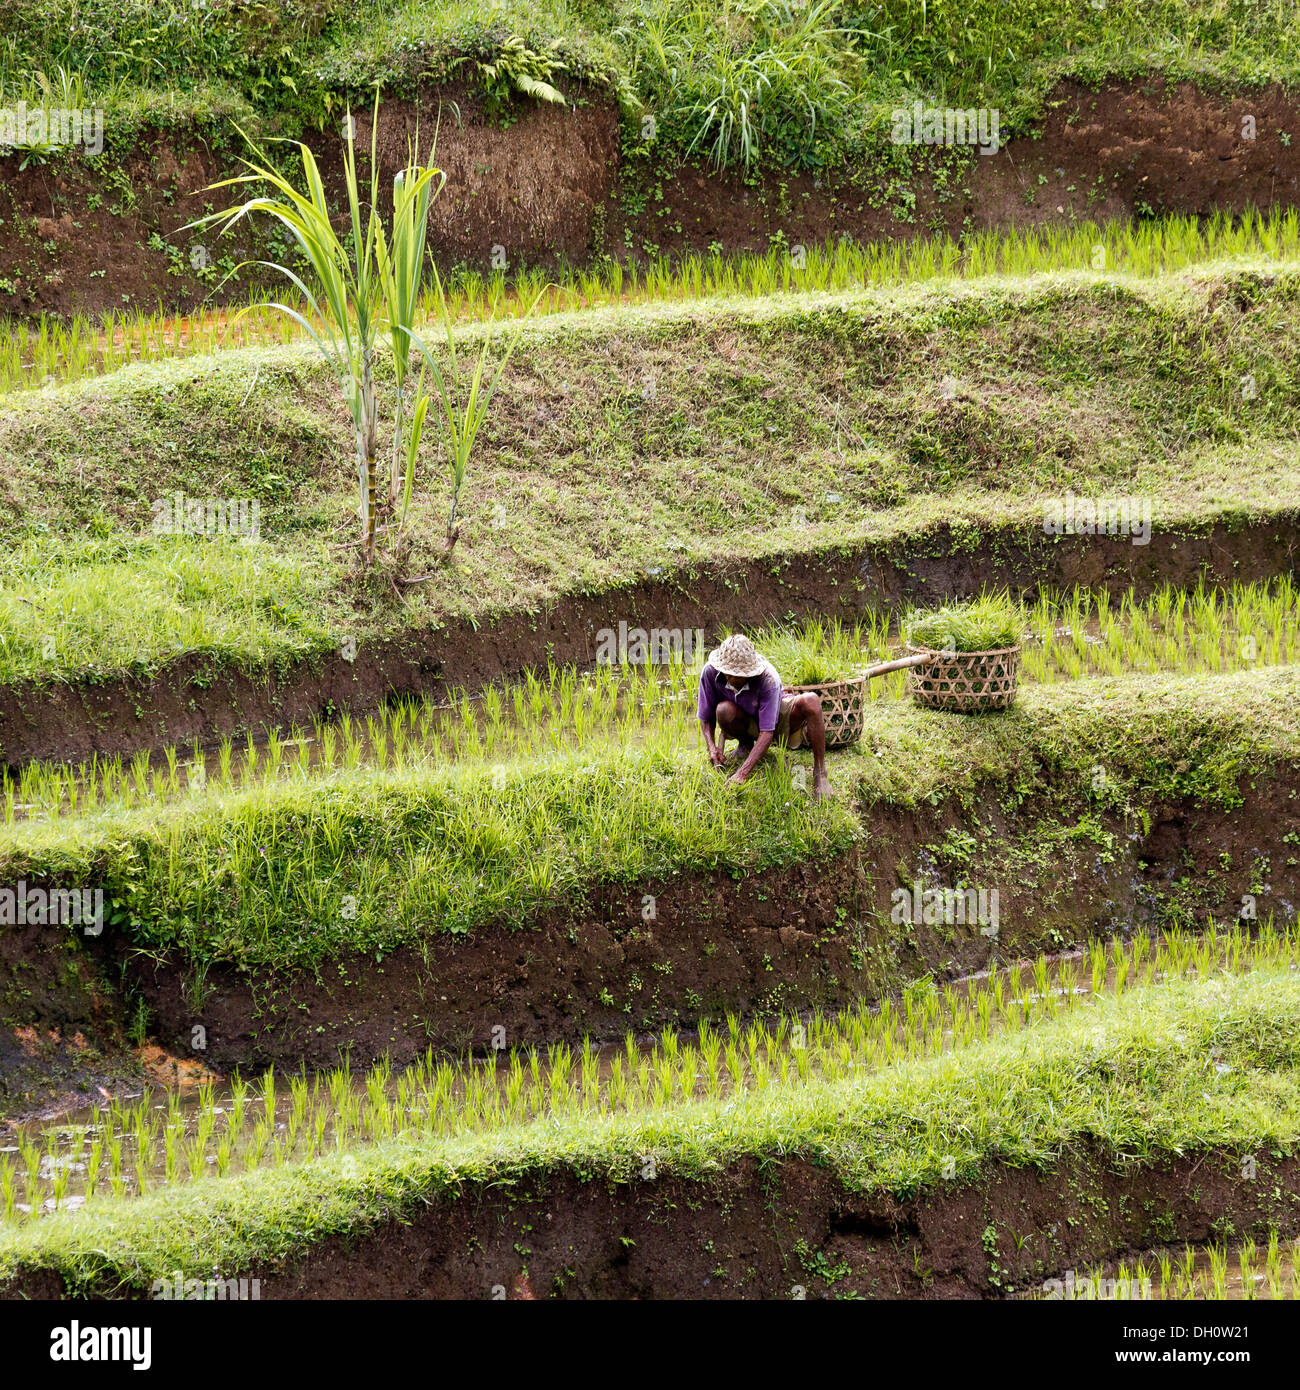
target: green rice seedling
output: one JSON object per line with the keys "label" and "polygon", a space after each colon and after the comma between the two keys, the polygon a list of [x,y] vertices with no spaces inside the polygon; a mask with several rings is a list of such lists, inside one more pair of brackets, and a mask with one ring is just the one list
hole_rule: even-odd
{"label": "green rice seedling", "polygon": [[1256,1273],[1257,1248],[1253,1240],[1246,1240],[1239,1248],[1238,1257],[1243,1299],[1251,1301],[1256,1300],[1258,1295]]}
{"label": "green rice seedling", "polygon": [[260,1097],[266,1123],[269,1129],[274,1129],[276,1117],[277,1098],[274,1068],[270,1068],[263,1075],[261,1080]]}
{"label": "green rice seedling", "polygon": [[322,1108],[313,1112],[310,1132],[309,1157],[314,1158],[323,1152],[325,1131],[329,1122],[329,1116],[326,1109]]}
{"label": "green rice seedling", "polygon": [[242,1132],[244,1125],[244,1117],[248,1094],[248,1085],[237,1070],[231,1077],[228,1118],[228,1131],[234,1135]]}
{"label": "green rice seedling", "polygon": [[1220,1302],[1226,1295],[1228,1254],[1225,1246],[1211,1245],[1207,1251],[1209,1266],[1210,1288],[1210,1297]]}
{"label": "green rice seedling", "polygon": [[121,1131],[114,1127],[109,1131],[106,1141],[108,1154],[110,1185],[114,1196],[121,1196],[125,1190],[125,1182],[122,1137]]}
{"label": "green rice seedling", "polygon": [[247,737],[244,753],[241,781],[244,786],[252,786],[257,778],[260,750],[250,730]]}
{"label": "green rice seedling", "polygon": [[222,790],[229,790],[232,786],[232,763],[233,751],[232,740],[228,737],[224,737],[218,747],[218,783]]}
{"label": "green rice seedling", "polygon": [[0,1157],[0,1204],[5,1222],[10,1223],[16,1222],[18,1215],[17,1169],[7,1156]]}
{"label": "green rice seedling", "polygon": [[19,1135],[18,1140],[19,1155],[25,1171],[25,1194],[26,1202],[34,1212],[40,1208],[40,1188],[42,1155],[40,1146],[33,1142],[25,1135]]}
{"label": "green rice seedling", "polygon": [[624,1068],[624,1057],[620,1054],[615,1054],[610,1063],[607,1084],[607,1106],[610,1111],[616,1112],[628,1109],[628,1086]]}
{"label": "green rice seedling", "polygon": [[676,1069],[673,1059],[660,1051],[653,1053],[654,1091],[654,1103],[660,1106],[666,1106],[671,1102],[675,1091]]}
{"label": "green rice seedling", "polygon": [[948,606],[934,611],[910,616],[905,627],[907,640],[912,645],[938,651],[962,652],[992,650],[1013,646],[1018,643],[1025,626],[1025,614],[1005,590],[995,593],[985,593],[965,604]]}
{"label": "green rice seedling", "polygon": [[1183,1284],[1189,1291],[1194,1288],[1196,1283],[1197,1269],[1196,1253],[1190,1244],[1185,1244],[1182,1254],[1181,1278]]}
{"label": "green rice seedling", "polygon": [[[522,1060],[517,1050],[512,1050],[509,1069],[505,1083],[504,1108],[509,1121],[518,1124],[523,1123],[526,1117],[526,1095],[525,1090],[526,1078]],[[618,1074],[621,1081],[621,1058],[615,1058],[618,1068]],[[614,1069],[611,1068],[611,1087],[613,1084]]]}
{"label": "green rice seedling", "polygon": [[297,770],[301,779],[306,781],[311,771],[311,741],[303,730],[294,730],[297,746]]}
{"label": "green rice seedling", "polygon": [[216,1145],[214,1166],[217,1177],[224,1177],[230,1169],[234,1153],[234,1141],[228,1132],[222,1136]]}
{"label": "green rice seedling", "polygon": [[206,1173],[206,1158],[207,1140],[210,1133],[199,1130],[191,1138],[186,1149],[186,1161],[191,1180],[198,1180]]}
{"label": "green rice seedling", "polygon": [[677,1077],[678,1087],[682,1100],[688,1102],[694,1099],[699,1071],[699,1055],[692,1047],[681,1050],[677,1060]]}
{"label": "green rice seedling", "polygon": [[52,1183],[52,1197],[54,1211],[61,1208],[68,1193],[68,1189],[71,1177],[72,1156],[62,1159],[56,1156],[51,1169]]}
{"label": "green rice seedling", "polygon": [[135,793],[141,802],[147,799],[149,791],[149,757],[147,753],[141,751],[131,760],[131,775],[133,779]]}
{"label": "green rice seedling", "polygon": [[277,727],[269,732],[265,747],[265,759],[263,777],[263,784],[269,785],[275,782],[279,777],[283,755],[283,743],[279,736],[279,731]]}
{"label": "green rice seedling", "polygon": [[1113,987],[1116,994],[1123,993],[1131,966],[1130,956],[1123,943],[1119,938],[1114,938],[1112,942],[1112,960],[1114,972],[1114,982]]}
{"label": "green rice seedling", "polygon": [[261,1164],[273,1131],[263,1116],[257,1122],[242,1156],[245,1171],[250,1173],[256,1170]]}
{"label": "green rice seedling", "polygon": [[484,693],[484,711],[490,723],[495,726],[501,722],[503,715],[501,690],[495,685],[490,685]]}
{"label": "green rice seedling", "polygon": [[976,998],[976,1011],[979,1021],[979,1036],[983,1041],[989,1037],[992,1025],[993,999],[992,991],[987,990],[980,990]]}
{"label": "green rice seedling", "polygon": [[590,1109],[598,1109],[600,1085],[600,1070],[597,1049],[593,1047],[589,1037],[584,1036],[580,1062],[581,1078],[581,1093],[584,1106]]}
{"label": "green rice seedling", "polygon": [[[1139,930],[1133,937],[1131,945],[1131,952],[1134,972],[1138,972],[1147,960],[1151,949],[1151,940],[1146,930]],[[1211,932],[1214,924],[1211,922]]]}

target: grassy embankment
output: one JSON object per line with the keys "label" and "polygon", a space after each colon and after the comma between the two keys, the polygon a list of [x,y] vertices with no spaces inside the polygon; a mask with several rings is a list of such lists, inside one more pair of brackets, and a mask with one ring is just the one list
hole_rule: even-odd
{"label": "grassy embankment", "polygon": [[1027,802],[1042,823],[1006,883],[1051,872],[1052,860],[1079,839],[1104,856],[1115,848],[1104,818],[1120,816],[1139,824],[1160,806],[1186,804],[1231,811],[1300,755],[1295,666],[1212,677],[1121,677],[1029,688],[1013,712],[984,719],[940,714],[885,700],[870,705],[864,741],[831,759],[839,798],[818,806],[796,784],[803,765],[778,759],[740,792],[726,788],[692,744],[692,716],[666,687],[643,684],[639,713],[627,703],[619,726],[608,701],[575,748],[556,722],[553,752],[527,751],[485,721],[466,735],[500,739],[497,750],[448,765],[409,722],[372,730],[385,752],[364,762],[342,736],[327,769],[288,759],[238,783],[218,766],[199,792],[169,800],[168,768],[159,767],[155,794],[119,795],[61,815],[13,820],[0,829],[0,880],[102,885],[135,946],[176,951],[197,971],[222,961],[272,969],[378,952],[503,921],[523,926],[561,901],[574,910],[593,887],[724,868],[738,872],[833,855],[853,846],[872,807],[953,803],[978,837],[993,805],[1010,815]]}
{"label": "grassy embankment", "polygon": [[255,126],[313,124],[377,85],[400,94],[451,79],[467,82],[500,111],[542,81],[576,96],[575,83],[587,83],[616,97],[629,118],[655,113],[658,141],[670,151],[694,150],[726,165],[826,166],[889,138],[888,112],[916,98],[943,105],[999,108],[1005,128],[1022,128],[1041,114],[1044,95],[1065,76],[1091,81],[1156,74],[1229,89],[1298,81],[1300,57],[1291,8],[1282,0],[1207,8],[1190,0],[1121,0],[1064,11],[1042,0],[919,3],[887,0],[869,13],[834,2],[802,8],[773,3],[717,7],[677,0],[619,0],[575,6],[538,0],[508,0],[486,12],[478,4],[407,0],[355,8],[340,3],[241,9],[215,23],[210,10],[105,0],[63,0],[39,9],[4,0],[6,45],[0,52],[0,97],[40,101],[39,71],[57,85],[63,67],[82,93],[104,105],[118,130],[236,117]]}
{"label": "grassy embankment", "polygon": [[[462,499],[463,531],[454,562],[399,604],[385,580],[360,581],[347,543],[351,463],[340,404],[318,362],[301,346],[252,350],[126,369],[104,379],[13,398],[0,411],[0,471],[7,505],[0,526],[0,682],[93,679],[158,668],[187,653],[253,670],[447,622],[474,621],[669,575],[682,581],[713,560],[779,567],[783,556],[918,539],[950,525],[968,542],[1009,527],[1041,532],[1043,499],[1064,494],[1149,496],[1157,530],[1264,521],[1294,513],[1298,280],[1293,267],[1217,267],[1154,281],[1091,273],[741,303],[712,301],[554,316],[530,325]],[[181,491],[186,497],[258,499],[262,509],[259,543],[151,534],[153,502]],[[417,567],[435,554],[445,515],[440,461],[429,457],[413,511]]]}
{"label": "grassy embankment", "polygon": [[[645,266],[608,260],[582,269],[519,266],[511,273],[456,267],[445,277],[448,310],[458,322],[533,313],[544,315],[595,307],[646,305],[704,298],[757,298],[780,293],[832,292],[994,275],[1025,276],[1090,267],[1141,276],[1169,274],[1205,262],[1239,258],[1293,261],[1300,247],[1297,212],[1276,210],[1262,214],[1171,217],[1135,223],[1084,221],[1064,227],[992,229],[955,239],[943,236],[859,244],[844,238],[829,246],[807,246],[797,261],[790,246],[773,246],[766,254],[689,254],[673,260],[661,256]],[[266,290],[253,286],[243,307],[177,316],[135,308],[101,318],[76,315],[33,325],[0,323],[0,394],[108,373],[126,365],[210,354],[224,348],[275,345],[306,338],[298,324],[266,306]],[[436,320],[439,313],[434,289],[423,291],[418,321]],[[286,292],[278,297],[311,315],[307,305]]]}
{"label": "grassy embankment", "polygon": [[[644,1179],[646,1155],[654,1156],[656,1181],[713,1181],[746,1158],[776,1165],[810,1159],[850,1191],[890,1193],[903,1200],[957,1190],[1008,1168],[1057,1169],[1081,1152],[1140,1167],[1219,1153],[1239,1168],[1242,1154],[1260,1153],[1261,1165],[1292,1153],[1300,1126],[1300,1045],[1292,1022],[1300,995],[1293,938],[1266,931],[1254,945],[1237,936],[1208,947],[1186,940],[1140,960],[1105,994],[1105,954],[1091,989],[1075,994],[1076,974],[1056,990],[987,989],[968,1001],[924,993],[908,999],[905,1022],[862,1013],[821,1021],[747,1049],[747,1036],[703,1035],[700,1045],[656,1049],[653,1080],[631,1096],[604,1088],[594,1067],[552,1083],[553,1110],[520,1124],[522,1081],[513,1094],[479,1086],[471,1111],[451,1102],[446,1125],[404,1109],[425,1107],[427,1087],[409,1086],[395,1107],[380,1087],[368,1093],[378,1141],[295,1162],[272,1159],[271,1168],[162,1188],[141,1197],[101,1195],[80,1212],[59,1213],[0,1231],[0,1280],[51,1269],[74,1287],[140,1286],[178,1270],[202,1278],[244,1271],[270,1278],[278,1261],[300,1257],[334,1235],[356,1239],[419,1206],[537,1189],[564,1179],[615,1187]],[[6,1188],[14,1193],[18,1170],[6,1168]]]}

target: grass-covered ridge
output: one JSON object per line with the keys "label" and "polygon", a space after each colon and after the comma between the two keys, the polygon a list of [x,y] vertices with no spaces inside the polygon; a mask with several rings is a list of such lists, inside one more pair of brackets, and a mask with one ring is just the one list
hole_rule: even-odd
{"label": "grass-covered ridge", "polygon": [[12,100],[41,96],[37,72],[56,82],[62,67],[85,94],[107,106],[123,135],[148,121],[176,123],[178,111],[201,121],[219,114],[308,126],[325,120],[348,94],[361,98],[376,86],[405,95],[425,83],[464,80],[501,113],[523,94],[549,91],[576,100],[587,83],[620,103],[632,131],[643,112],[656,115],[658,144],[674,152],[693,150],[726,165],[822,166],[889,138],[889,110],[916,97],[946,105],[1000,107],[1006,126],[1025,126],[1040,113],[1045,92],[1065,75],[1094,80],[1158,73],[1214,85],[1296,84],[1300,61],[1292,10],[1285,0],[1235,0],[1208,8],[1191,0],[1122,0],[1064,8],[1041,1],[884,0],[870,6],[842,0],[797,7],[782,0],[732,0],[719,9],[696,0],[595,0],[575,6],[551,0],[506,0],[488,9],[469,1],[387,0],[357,8],[332,0],[265,7],[220,0],[206,6],[133,0],[63,0],[38,8],[7,0],[0,8],[7,44],[0,54],[0,95]]}
{"label": "grass-covered ridge", "polygon": [[[362,717],[315,718],[309,727],[277,727],[263,741],[226,737],[207,750],[169,744],[132,758],[94,756],[89,762],[33,761],[0,775],[0,824],[166,803],[208,784],[225,793],[328,774],[337,768],[413,769],[451,762],[500,764],[534,757],[540,749],[606,747],[613,738],[638,745],[647,731],[684,740],[694,736],[696,683],[708,653],[702,649],[662,665],[624,667],[599,660],[590,673],[556,665],[490,684],[477,697],[464,690],[444,703],[429,694],[388,704]],[[993,596],[998,622],[1015,619],[1003,633],[1004,645],[1021,645],[1021,681],[1040,684],[1145,672],[1171,676],[1229,673],[1300,664],[1300,588],[1287,575],[1271,582],[1188,588],[1167,583],[1142,600],[1131,590],[1113,599],[1108,590],[1043,591],[1031,606]],[[915,616],[870,612],[852,622],[819,619],[802,627],[785,623],[750,631],[750,636],[787,685],[824,686],[892,661]],[[898,670],[864,682],[863,696],[871,701],[906,698],[909,677]],[[967,619],[987,602],[962,610]]]}
{"label": "grass-covered ridge", "polygon": [[[447,275],[447,302],[453,317],[466,322],[528,312],[548,314],[602,306],[629,306],[713,298],[755,298],[781,293],[827,292],[994,275],[1023,276],[1101,266],[1126,275],[1150,276],[1182,271],[1200,263],[1241,258],[1292,261],[1300,248],[1298,212],[1274,208],[1263,214],[1170,217],[1133,223],[1087,221],[1043,228],[995,228],[954,239],[939,236],[859,244],[843,238],[829,245],[805,247],[798,261],[784,244],[760,254],[689,254],[674,261],[661,256],[643,267],[611,260],[580,269],[567,266],[549,272],[524,264],[488,275],[461,265]],[[253,288],[239,316],[227,308],[178,318],[137,309],[98,317],[42,318],[35,324],[0,323],[0,394],[108,373],[128,364],[207,355],[224,348],[273,345],[306,338],[300,325],[266,306],[264,292]],[[437,313],[436,291],[429,287],[421,294],[420,323]]]}
{"label": "grass-covered ridge", "polygon": [[[1300,279],[1292,265],[1212,266],[1156,281],[1088,273],[745,301],[704,301],[546,317],[529,326],[465,484],[456,561],[400,605],[386,584],[360,588],[338,533],[352,511],[350,450],[341,406],[322,369],[304,347],[257,349],[127,369],[103,379],[12,398],[0,410],[0,486],[8,504],[0,521],[0,680],[115,673],[195,651],[253,666],[342,639],[537,606],[568,593],[597,591],[716,560],[754,560],[923,534],[947,522],[969,529],[1042,524],[1042,498],[1065,494],[1150,496],[1156,529],[1294,511]],[[178,491],[189,497],[258,499],[262,538],[249,554],[228,539],[153,536],[153,503]],[[436,555],[447,506],[440,461],[425,459],[412,512],[417,566]],[[195,592],[183,577],[195,564],[209,573]],[[260,621],[239,627],[251,602]],[[99,606],[123,620],[99,622]]]}
{"label": "grass-covered ridge", "polygon": [[564,902],[570,909],[599,884],[633,885],[676,873],[753,869],[832,855],[853,845],[871,808],[951,800],[971,810],[993,798],[1009,811],[1034,797],[1056,795],[1064,809],[1139,815],[1150,806],[1182,802],[1228,810],[1242,803],[1242,784],[1300,759],[1297,667],[1215,677],[1126,677],[1028,689],[1008,714],[980,720],[881,701],[870,705],[863,742],[830,759],[838,798],[819,806],[796,783],[796,762],[775,760],[738,792],[706,765],[680,706],[657,705],[627,745],[616,731],[586,747],[520,755],[509,762],[348,768],[240,789],[210,788],[173,802],[12,823],[0,829],[0,883],[100,884],[136,946],[176,951],[197,968],[223,961],[259,967],[310,964],[356,952],[387,952],[439,932],[468,932],[497,920],[522,925]]}
{"label": "grass-covered ridge", "polygon": [[1295,929],[1278,931],[1270,920],[1253,936],[1239,922],[1226,932],[1212,918],[1204,932],[1094,940],[1086,956],[1027,960],[941,988],[930,977],[908,983],[901,996],[834,1012],[747,1022],[734,1013],[680,1035],[669,1029],[648,1040],[628,1030],[621,1040],[516,1047],[490,1067],[473,1058],[441,1059],[431,1050],[400,1071],[386,1057],[362,1074],[345,1065],[295,1077],[234,1075],[226,1087],[205,1087],[188,1110],[173,1090],[164,1108],[149,1091],[136,1103],[114,1097],[71,1124],[18,1131],[16,1146],[0,1148],[0,1224],[38,1221],[65,1205],[147,1194],[160,1185],[202,1181],[215,1161],[215,1177],[317,1159],[325,1151],[364,1147],[403,1133],[444,1139],[583,1113],[590,1119],[656,1110],[680,1101],[737,1096],[777,1085],[876,1073],[903,1062],[969,1048],[1005,1032],[1033,1028],[1100,999],[1159,982],[1287,966],[1296,950]]}
{"label": "grass-covered ridge", "polygon": [[654,1154],[659,1178],[702,1178],[740,1160],[805,1158],[829,1168],[847,1188],[911,1196],[948,1180],[977,1183],[996,1164],[1051,1169],[1072,1151],[1096,1151],[1132,1162],[1157,1162],[1210,1151],[1291,1153],[1300,1129],[1300,1041],[1293,1026],[1300,985],[1289,963],[1263,964],[1250,973],[1142,985],[1029,1027],[941,1054],[897,1063],[869,1076],[785,1078],[741,1094],[607,1116],[583,1113],[453,1138],[394,1139],[366,1150],[213,1181],[124,1202],[108,1200],[0,1233],[0,1279],[52,1269],[74,1286],[138,1285],[175,1271],[268,1274],[267,1262],[300,1256],[330,1235],[363,1235],[420,1204],[571,1177],[614,1183],[640,1181],[646,1154]]}

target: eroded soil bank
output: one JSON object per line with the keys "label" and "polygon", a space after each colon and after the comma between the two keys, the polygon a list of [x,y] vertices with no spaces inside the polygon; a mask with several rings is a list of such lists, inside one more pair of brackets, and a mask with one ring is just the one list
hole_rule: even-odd
{"label": "eroded soil bank", "polygon": [[200,743],[207,746],[224,736],[287,727],[339,712],[371,710],[391,697],[427,694],[442,698],[451,688],[478,689],[489,682],[548,664],[594,664],[599,631],[620,626],[717,631],[823,617],[853,618],[864,611],[936,603],[1005,585],[1027,594],[1079,585],[1118,594],[1132,586],[1141,598],[1163,583],[1184,586],[1265,580],[1290,571],[1300,542],[1300,517],[1285,513],[1258,521],[1181,531],[1153,531],[1149,544],[1138,547],[1121,537],[1045,536],[1040,529],[1010,526],[976,533],[945,525],[911,540],[790,553],[778,559],[699,565],[595,595],[566,595],[543,610],[509,613],[475,627],[467,621],[357,646],[354,660],[340,651],[255,676],[202,657],[184,658],[152,673],[78,682],[23,683],[0,686],[0,761],[13,768],[33,759],[75,760]]}
{"label": "eroded soil bank", "polygon": [[[1300,897],[1300,768],[1287,764],[1242,785],[1243,807],[1230,811],[1182,805],[1147,808],[1150,823],[1095,815],[1056,788],[1008,812],[992,792],[974,792],[970,806],[877,807],[865,814],[865,836],[852,852],[821,864],[798,863],[737,878],[721,871],[628,885],[593,885],[585,901],[564,905],[524,927],[492,926],[462,938],[433,932],[423,948],[329,961],[317,971],[258,971],[145,958],[111,926],[97,939],[80,938],[68,929],[12,928],[0,936],[0,1111],[19,1114],[77,1085],[88,1086],[126,1054],[125,1037],[133,1023],[167,1051],[216,1070],[328,1066],[347,1055],[357,1067],[387,1055],[402,1065],[424,1052],[613,1038],[737,1014],[752,1016],[872,1001],[929,972],[942,979],[1142,926],[1238,917],[1244,895],[1253,895],[1259,919],[1294,922]],[[960,883],[999,891],[998,921],[893,921],[897,889],[950,887]],[[978,847],[956,858],[949,830],[979,831]]]}
{"label": "eroded soil bank", "polygon": [[[487,267],[497,246],[510,267],[709,251],[767,251],[775,238],[811,246],[846,235],[865,241],[987,228],[1294,205],[1300,198],[1298,97],[1275,86],[1230,96],[1156,78],[1090,89],[1071,80],[1048,95],[1039,128],[984,158],[971,151],[906,150],[882,143],[880,157],[814,173],[716,174],[705,162],[678,163],[623,133],[616,103],[602,92],[573,88],[570,107],[519,101],[507,126],[490,120],[478,91],[459,83],[425,90],[416,101],[389,100],[380,115],[380,185],[386,189],[416,134],[425,155],[437,132],[437,161],[450,177],[431,219],[430,244],[439,261]],[[255,258],[264,249],[244,234],[228,249],[206,232],[181,231],[213,202],[207,186],[234,174],[244,147],[233,130],[207,129],[193,134],[146,133],[121,154],[112,147],[97,167],[77,157],[19,168],[16,156],[3,161],[0,216],[0,315],[96,313],[128,307],[187,309],[222,296],[192,268],[198,243],[213,257]],[[332,194],[341,194],[342,143],[334,130],[309,136]],[[370,143],[369,116],[357,117],[363,177]]]}
{"label": "eroded soil bank", "polygon": [[[582,1180],[566,1172],[486,1192],[469,1187],[454,1196],[439,1196],[368,1231],[323,1241],[299,1257],[238,1272],[258,1281],[262,1299],[343,1298],[458,1299],[533,1298],[995,1298],[1036,1289],[1069,1270],[1085,1271],[1105,1260],[1175,1242],[1209,1240],[1228,1224],[1241,1235],[1300,1230],[1300,1160],[1259,1156],[1254,1181],[1241,1179],[1241,1155],[1210,1151],[1151,1166],[1123,1162],[1093,1152],[1068,1152],[1048,1171],[999,1165],[978,1185],[942,1184],[914,1196],[848,1190],[833,1172],[796,1158],[783,1161],[738,1160],[706,1181],[660,1176],[623,1185]],[[59,1274],[36,1270],[0,1289],[0,1297],[59,1298],[66,1292]],[[148,1296],[148,1285],[76,1291],[111,1296]]]}

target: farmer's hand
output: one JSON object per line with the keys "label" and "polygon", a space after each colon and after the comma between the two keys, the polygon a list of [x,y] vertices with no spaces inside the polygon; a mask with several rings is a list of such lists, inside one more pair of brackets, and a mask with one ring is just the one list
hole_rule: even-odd
{"label": "farmer's hand", "polygon": [[742,785],[748,778],[749,774],[743,771],[739,771],[728,779],[727,787],[736,787]]}
{"label": "farmer's hand", "polygon": [[725,760],[725,755],[721,746],[713,745],[708,748],[708,755],[711,763],[714,767],[721,768]]}

